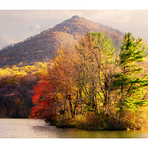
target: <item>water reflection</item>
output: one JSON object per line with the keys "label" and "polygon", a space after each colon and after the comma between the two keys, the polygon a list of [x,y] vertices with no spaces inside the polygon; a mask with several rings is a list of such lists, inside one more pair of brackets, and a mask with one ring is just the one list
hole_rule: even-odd
{"label": "water reflection", "polygon": [[37,130],[47,132],[45,133],[51,136],[51,132],[54,138],[148,138],[148,131],[88,131],[80,129],[70,128],[58,128],[50,126],[51,127],[45,126],[35,126],[34,129]]}
{"label": "water reflection", "polygon": [[80,129],[72,128],[58,128],[54,126],[47,126],[42,120],[24,119],[0,119],[0,138],[148,138],[148,131],[105,131],[88,131]]}

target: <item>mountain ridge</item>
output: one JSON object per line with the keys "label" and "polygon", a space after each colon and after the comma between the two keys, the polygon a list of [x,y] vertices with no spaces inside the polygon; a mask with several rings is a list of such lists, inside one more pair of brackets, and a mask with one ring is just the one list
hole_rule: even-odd
{"label": "mountain ridge", "polygon": [[124,33],[118,30],[92,21],[84,18],[85,17],[80,17],[76,15],[74,15],[74,16],[56,25],[52,28],[47,29],[36,35],[32,37],[30,37],[23,41],[17,43],[13,45],[10,45],[5,47],[0,50],[0,67],[4,67],[6,65],[13,66],[11,65],[16,65],[21,62],[25,64],[32,64],[39,61],[40,62],[48,60],[48,59],[53,57],[54,53],[61,44],[69,48],[71,43],[72,44],[76,44],[80,38],[81,38],[87,33],[90,31],[98,32],[96,31],[104,32],[106,35],[111,37],[112,39],[114,35],[121,37],[120,38],[124,37]]}

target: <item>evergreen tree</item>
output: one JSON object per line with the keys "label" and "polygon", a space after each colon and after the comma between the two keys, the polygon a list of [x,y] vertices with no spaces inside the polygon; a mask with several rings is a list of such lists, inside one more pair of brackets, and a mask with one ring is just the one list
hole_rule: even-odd
{"label": "evergreen tree", "polygon": [[145,54],[146,46],[145,48],[143,41],[142,43],[142,38],[138,38],[138,40],[134,40],[136,39],[130,34],[132,33],[126,33],[121,47],[121,51],[119,57],[119,68],[117,73],[116,71],[115,77],[114,86],[116,86],[118,91],[119,96],[119,105],[120,111],[123,111],[124,108],[133,108],[134,110],[138,108],[138,106],[143,106],[146,102],[145,98],[147,89],[146,90],[146,86],[148,86],[147,74],[143,75],[142,72],[143,68],[139,66],[141,61],[142,63],[144,59],[148,54],[146,52]]}

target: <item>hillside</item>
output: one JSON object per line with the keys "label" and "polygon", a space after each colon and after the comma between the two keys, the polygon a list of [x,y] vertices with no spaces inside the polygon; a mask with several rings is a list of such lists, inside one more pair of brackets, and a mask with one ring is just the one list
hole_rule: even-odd
{"label": "hillside", "polygon": [[82,36],[90,31],[94,31],[95,32],[97,31],[104,32],[109,36],[114,39],[114,36],[119,36],[119,38],[123,37],[124,33],[120,31],[100,24],[78,16],[73,16],[73,17],[59,24],[54,27],[44,31],[32,37],[30,37],[23,41],[3,48],[0,51],[0,67],[4,67],[6,65],[12,66],[22,62],[25,64],[33,64],[33,62],[41,61],[39,62],[45,61],[49,58],[52,58],[54,54],[54,51],[62,44],[68,47],[72,44],[77,42]]}

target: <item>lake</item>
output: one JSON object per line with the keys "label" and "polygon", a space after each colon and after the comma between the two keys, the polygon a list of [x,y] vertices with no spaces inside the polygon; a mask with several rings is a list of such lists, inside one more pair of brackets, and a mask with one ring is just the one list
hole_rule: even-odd
{"label": "lake", "polygon": [[49,126],[42,120],[36,119],[38,120],[32,119],[11,119],[1,118],[0,121],[0,138],[148,138],[148,131],[88,131],[80,129],[72,128],[58,128],[54,126]]}

